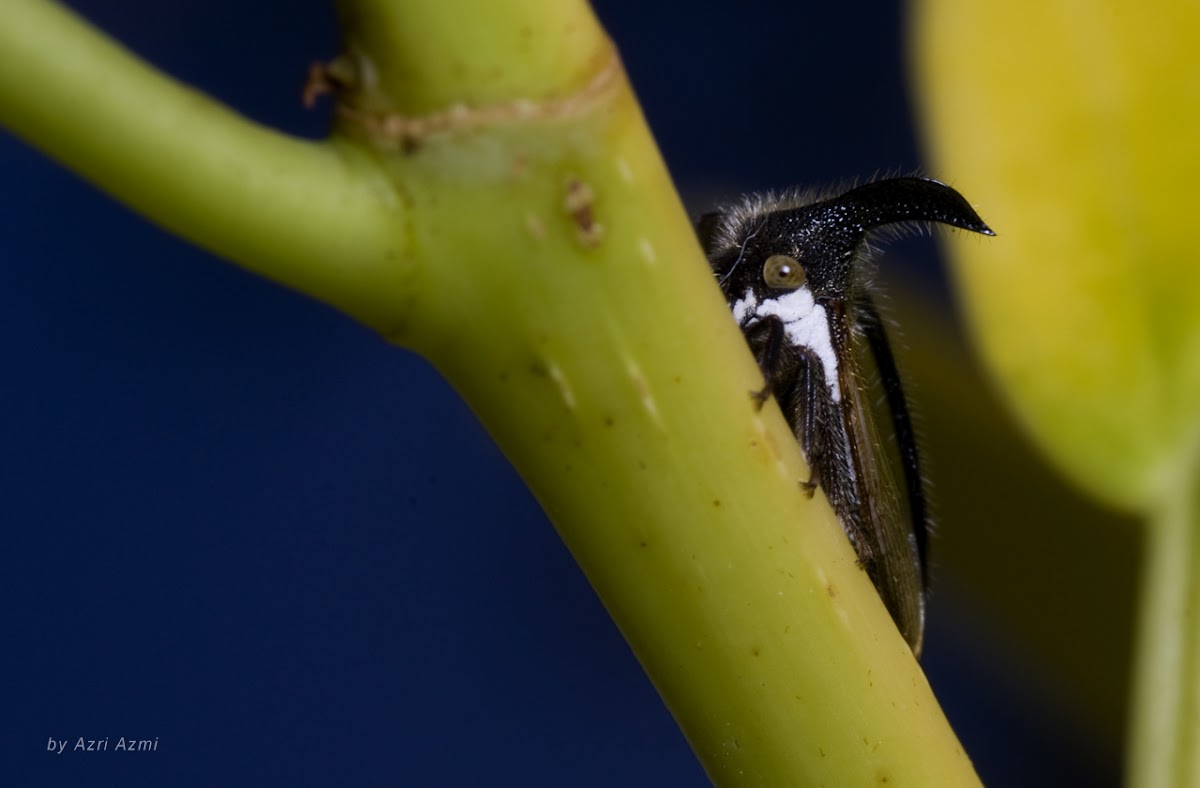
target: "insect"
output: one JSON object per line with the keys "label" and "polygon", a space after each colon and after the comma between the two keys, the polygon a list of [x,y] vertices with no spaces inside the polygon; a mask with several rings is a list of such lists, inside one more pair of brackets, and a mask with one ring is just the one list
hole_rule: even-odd
{"label": "insect", "polygon": [[[832,196],[751,196],[738,205],[702,217],[696,229],[716,277],[766,379],[764,388],[752,394],[759,407],[774,394],[806,457],[812,476],[803,484],[810,494],[818,485],[824,490],[862,565],[915,655],[920,656],[924,628],[929,515],[915,436],[906,399],[882,320],[871,296],[868,272],[872,240],[884,229],[936,222],[987,235],[995,235],[957,191],[933,179],[899,177],[872,182]],[[880,424],[890,431],[891,442],[881,441]]]}

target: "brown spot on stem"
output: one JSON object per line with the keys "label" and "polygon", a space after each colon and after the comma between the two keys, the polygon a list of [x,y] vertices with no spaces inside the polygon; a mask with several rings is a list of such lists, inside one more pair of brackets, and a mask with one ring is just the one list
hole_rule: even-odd
{"label": "brown spot on stem", "polygon": [[593,247],[599,244],[603,234],[603,227],[595,220],[594,209],[595,193],[589,185],[571,176],[566,183],[566,192],[562,208],[571,218],[577,229],[577,240],[586,247]]}

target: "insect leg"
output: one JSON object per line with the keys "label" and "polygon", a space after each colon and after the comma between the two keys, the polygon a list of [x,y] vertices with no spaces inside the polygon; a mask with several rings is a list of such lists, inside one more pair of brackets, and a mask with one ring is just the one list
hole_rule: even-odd
{"label": "insect leg", "polygon": [[[836,419],[830,411],[829,392],[822,362],[814,350],[801,346],[792,349],[796,357],[794,379],[787,397],[785,413],[810,467],[810,478],[800,484],[810,498],[817,487],[833,480],[829,474],[836,475],[828,453],[831,447],[830,425],[836,423]],[[834,496],[838,492],[827,485],[827,495]]]}
{"label": "insect leg", "polygon": [[[827,453],[831,444],[837,441],[828,433],[839,424],[830,395],[823,364],[816,352],[805,346],[792,344],[787,341],[784,322],[775,316],[769,316],[745,329],[745,334],[766,380],[763,390],[751,393],[759,408],[773,392],[779,398],[782,411],[802,449],[810,468],[810,478],[800,484],[810,498],[823,479],[832,480],[836,477],[836,464]],[[839,489],[827,490],[830,495],[838,495],[842,485],[835,485]]]}
{"label": "insect leg", "polygon": [[758,410],[768,399],[774,392],[785,391],[789,388],[790,378],[794,373],[794,365],[792,349],[787,341],[784,322],[778,316],[768,316],[744,329],[744,335],[754,354],[765,380],[763,389],[750,392]]}

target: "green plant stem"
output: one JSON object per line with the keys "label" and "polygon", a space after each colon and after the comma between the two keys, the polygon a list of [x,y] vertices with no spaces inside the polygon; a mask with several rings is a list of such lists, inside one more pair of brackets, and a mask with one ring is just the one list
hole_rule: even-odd
{"label": "green plant stem", "polygon": [[1178,788],[1200,785],[1200,485],[1195,474],[1185,475],[1147,531],[1147,548],[1143,576],[1139,638],[1135,667],[1133,716],[1128,784],[1140,788]]}
{"label": "green plant stem", "polygon": [[[722,785],[966,786],[979,784],[904,640],[899,635],[823,497],[805,498],[798,483],[809,474],[777,405],[756,409],[750,396],[762,378],[726,308],[610,43],[584,3],[565,0],[464,0],[459,3],[346,0],[340,4],[353,80],[343,92],[339,133],[327,148],[274,137],[139,67],[78,23],[57,19],[38,45],[48,53],[67,48],[77,66],[36,92],[0,88],[0,119],[26,137],[50,127],[60,137],[49,150],[142,210],[179,189],[205,221],[192,224],[190,211],[153,214],[172,227],[182,222],[209,247],[336,304],[429,358],[461,392],[537,495],[714,779]],[[83,140],[71,129],[75,109],[62,99],[95,84],[101,91],[128,78],[138,85],[136,106],[202,105],[184,143],[177,120],[142,128],[124,112],[106,111]],[[171,176],[190,185],[172,187],[154,174],[163,148],[176,157],[210,150],[209,134],[223,141],[218,161],[294,161],[259,171],[251,189],[196,167]],[[35,12],[54,17],[40,2],[18,0],[31,25]],[[253,204],[278,190],[285,203],[268,211]],[[98,104],[130,103],[128,85]],[[296,249],[293,228],[322,253]],[[96,58],[80,61],[79,37]],[[118,144],[127,133],[136,141],[128,154]]]}
{"label": "green plant stem", "polygon": [[47,0],[4,0],[0,28],[0,119],[10,130],[158,224],[249,269],[335,305],[383,332],[391,329],[396,319],[395,293],[404,291],[409,273],[400,254],[399,207],[390,184],[360,149],[336,141],[315,143],[287,137],[252,122],[147,65],[75,15]]}
{"label": "green plant stem", "polygon": [[584,86],[611,54],[608,38],[598,35],[590,8],[583,2],[554,3],[543,0],[506,0],[500,3],[398,2],[394,0],[335,0],[342,23],[344,48],[348,53],[369,52],[373,66],[359,76],[377,92],[364,97],[370,110],[379,107],[411,116],[440,111],[454,105],[473,107],[492,105],[519,97],[530,102],[568,95]]}

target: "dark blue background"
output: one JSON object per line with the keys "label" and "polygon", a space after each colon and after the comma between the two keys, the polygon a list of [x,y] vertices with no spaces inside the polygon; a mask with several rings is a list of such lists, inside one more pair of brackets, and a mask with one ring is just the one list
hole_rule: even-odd
{"label": "dark blue background", "polygon": [[[706,779],[660,701],[536,504],[462,403],[419,357],[394,348],[334,311],[219,262],[149,225],[11,138],[0,134],[0,364],[0,628],[4,643],[0,691],[0,785],[460,785],[695,786]],[[668,163],[697,209],[710,197],[919,167],[903,67],[901,7],[893,3],[827,4],[745,12],[730,4],[616,3],[597,9],[619,46]],[[324,134],[329,111],[304,112],[297,98],[308,64],[337,52],[335,22],[328,3],[94,0],[75,4],[88,17],[163,68],[267,124],[312,137]],[[1029,718],[979,644],[955,636],[973,627],[950,611],[931,630],[925,665],[983,779],[992,785],[1099,784],[1048,722]],[[50,755],[50,739],[109,738],[109,753]],[[159,739],[157,753],[125,755],[111,751],[119,736]]]}

